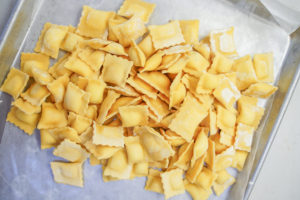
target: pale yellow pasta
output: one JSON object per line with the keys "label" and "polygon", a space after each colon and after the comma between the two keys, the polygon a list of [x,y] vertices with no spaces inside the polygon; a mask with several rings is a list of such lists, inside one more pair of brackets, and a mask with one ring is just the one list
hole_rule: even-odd
{"label": "pale yellow pasta", "polygon": [[13,68],[12,67],[6,79],[0,89],[0,90],[9,94],[13,96],[14,99],[17,99],[20,94],[24,89],[29,79],[29,76],[23,72],[17,69]]}
{"label": "pale yellow pasta", "polygon": [[199,32],[199,20],[179,20],[180,25],[184,39],[186,43],[194,44],[194,43],[198,42]]}
{"label": "pale yellow pasta", "polygon": [[81,187],[83,187],[83,180],[82,163],[73,163],[55,162],[51,162],[51,167],[54,178],[54,180],[58,183],[68,184],[71,185]]}
{"label": "pale yellow pasta", "polygon": [[98,10],[92,8],[88,6],[83,6],[83,8],[81,16],[80,21],[77,28],[76,33],[83,36],[95,38],[101,38],[105,39],[108,33],[107,28],[108,30],[108,21],[115,16],[115,12],[111,12]]}
{"label": "pale yellow pasta", "polygon": [[47,70],[49,66],[50,61],[49,60],[49,56],[39,53],[21,53],[21,60],[20,67],[21,71],[25,72],[26,73],[30,76],[32,76],[32,75],[31,71],[33,67],[38,68],[42,70]]}
{"label": "pale yellow pasta", "polygon": [[58,57],[59,49],[63,40],[67,34],[68,28],[67,26],[62,26],[49,23],[46,23],[42,31],[38,41],[34,50],[35,51],[39,53],[39,52],[49,56],[55,59]]}
{"label": "pale yellow pasta", "polygon": [[67,121],[66,112],[63,110],[57,109],[54,104],[48,103],[43,103],[42,106],[42,110],[41,117],[37,126],[38,129],[44,129],[57,128],[64,127],[67,125]]}
{"label": "pale yellow pasta", "polygon": [[41,85],[37,83],[33,83],[25,92],[21,94],[21,97],[28,101],[29,102],[34,105],[39,106],[43,103],[50,94],[47,88],[46,87]]}
{"label": "pale yellow pasta", "polygon": [[68,119],[68,125],[76,130],[79,135],[84,132],[87,128],[91,126],[92,122],[92,119],[87,118],[81,115],[79,115],[73,112],[69,112]]}
{"label": "pale yellow pasta", "polygon": [[131,105],[127,106],[123,106],[119,108],[119,112],[123,127],[131,127],[143,125],[147,125],[148,121],[148,108],[147,106],[139,105]]}
{"label": "pale yellow pasta", "polygon": [[179,169],[176,169],[161,173],[161,178],[164,190],[164,194],[166,199],[167,199],[173,196],[184,193],[185,191],[185,189],[183,181],[183,170]]}
{"label": "pale yellow pasta", "polygon": [[27,101],[21,98],[20,98],[16,99],[16,100],[12,102],[12,105],[16,107],[20,110],[29,115],[32,114],[36,113],[40,113],[41,111],[41,106],[37,106],[33,105]]}
{"label": "pale yellow pasta", "polygon": [[92,140],[94,144],[99,145],[105,145],[117,147],[124,147],[124,143],[123,128],[119,126],[118,127],[108,126],[98,125],[98,124],[94,122],[93,127],[94,131],[93,132],[93,136]]}

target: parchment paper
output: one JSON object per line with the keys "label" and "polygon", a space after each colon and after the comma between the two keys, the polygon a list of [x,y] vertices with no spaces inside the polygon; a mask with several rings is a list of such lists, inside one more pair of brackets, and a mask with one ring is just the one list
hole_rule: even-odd
{"label": "parchment paper", "polygon": [[[10,123],[6,123],[0,147],[0,200],[26,199],[34,200],[47,199],[45,200],[59,199],[85,200],[104,199],[164,199],[163,195],[143,190],[146,178],[138,178],[131,180],[116,181],[105,183],[102,180],[100,166],[91,167],[87,161],[84,165],[84,178],[85,184],[84,188],[79,188],[61,184],[56,184],[53,179],[50,167],[50,161],[61,159],[52,155],[52,149],[44,150],[40,150],[40,136],[37,130],[33,136],[29,136]],[[152,24],[163,24],[175,19],[200,19],[200,39],[213,30],[235,26],[235,40],[239,55],[242,56],[248,54],[267,52],[274,52],[275,76],[278,77],[283,60],[289,44],[289,38],[288,34],[276,25],[268,22],[253,15],[249,12],[242,12],[229,2],[220,0],[191,0],[187,1],[177,0],[147,0],[157,4],[156,8],[149,23]],[[120,6],[123,0],[48,0],[43,2],[39,12],[35,18],[23,45],[21,51],[32,52],[44,23],[49,22],[57,24],[67,25],[71,24],[76,26],[80,17],[81,9],[82,5],[89,5],[97,9],[106,10],[117,10]],[[234,185],[235,190],[230,199],[241,199],[246,186],[252,164],[251,158],[246,167],[247,170],[238,178],[238,184]],[[228,199],[229,189],[218,198],[213,195],[209,199]],[[191,199],[187,193],[171,198],[174,199]],[[7,103],[11,99],[6,95],[1,95],[1,99],[2,103]],[[229,171],[233,176],[238,173],[233,169]],[[259,132],[256,134],[254,144],[259,138]],[[19,58],[13,66],[19,67]],[[255,148],[253,154],[254,157]]]}

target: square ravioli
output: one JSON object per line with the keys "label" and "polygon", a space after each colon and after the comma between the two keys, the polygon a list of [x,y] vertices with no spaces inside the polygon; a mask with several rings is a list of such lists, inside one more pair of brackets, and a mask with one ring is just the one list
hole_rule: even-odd
{"label": "square ravioli", "polygon": [[25,72],[26,73],[30,76],[32,76],[32,68],[37,68],[47,71],[50,63],[49,56],[39,53],[23,53],[25,52],[21,53],[21,60],[20,67],[21,71]]}
{"label": "square ravioli", "polygon": [[143,101],[144,101],[149,108],[149,109],[155,116],[155,120],[159,122],[166,116],[170,113],[168,106],[164,101],[159,98],[153,99],[150,98],[146,96],[142,96]]}
{"label": "square ravioli", "polygon": [[155,4],[146,2],[141,0],[125,0],[120,8],[118,12],[118,14],[122,16],[129,17],[136,16],[142,19],[144,23],[148,23],[150,17],[156,6]]}
{"label": "square ravioli", "polygon": [[64,139],[68,139],[71,141],[78,143],[82,142],[81,139],[75,129],[68,127],[64,126],[64,127],[57,128],[41,129],[40,133],[41,137],[41,149],[45,149],[53,147],[55,147],[61,143]]}
{"label": "square ravioli", "polygon": [[257,83],[250,85],[243,93],[243,95],[245,95],[258,98],[267,98],[271,96],[271,95],[277,91],[278,87],[265,83]]}
{"label": "square ravioli", "polygon": [[96,38],[101,38],[106,39],[108,32],[108,21],[114,17],[115,16],[115,12],[111,12],[98,10],[92,8],[88,6],[83,6],[83,8],[79,24],[78,25],[76,32],[80,35],[87,37]]}
{"label": "square ravioli", "polygon": [[128,161],[125,149],[121,149],[115,153],[112,157],[108,159],[108,162],[104,169],[103,174],[103,175],[108,176],[119,179],[129,179],[131,174],[132,169],[132,165],[128,163]]}
{"label": "square ravioli", "polygon": [[89,101],[90,104],[97,104],[101,103],[103,99],[104,93],[106,87],[106,83],[100,78],[97,80],[93,80],[89,79],[86,87],[85,90],[89,95],[90,96]]}
{"label": "square ravioli", "polygon": [[94,144],[99,145],[105,145],[117,147],[124,147],[124,143],[123,128],[120,126],[112,127],[114,126],[109,126],[99,125],[94,122],[93,127],[94,131],[93,132],[93,137],[92,139]]}
{"label": "square ravioli", "polygon": [[65,139],[59,144],[53,152],[53,155],[64,158],[65,159],[71,162],[77,162],[82,163],[89,157],[89,153],[78,144],[77,144],[74,142],[67,139]]}
{"label": "square ravioli", "polygon": [[11,123],[12,123],[21,129],[26,133],[29,135],[32,135],[36,127],[40,116],[39,113],[26,114],[21,110],[14,106],[13,106],[7,116],[6,122],[7,121]]}
{"label": "square ravioli", "polygon": [[82,163],[74,163],[56,162],[51,162],[51,167],[54,178],[54,179],[57,183],[61,183],[75,186],[82,187],[83,187],[83,178]]}
{"label": "square ravioli", "polygon": [[59,50],[62,42],[66,35],[68,30],[68,27],[49,23],[46,23],[42,31],[38,41],[34,50],[35,52],[42,53],[51,57],[55,59],[58,57]]}
{"label": "square ravioli", "polygon": [[27,101],[22,98],[19,98],[12,102],[12,105],[16,107],[25,113],[31,115],[29,114],[40,113],[41,111],[41,106],[37,106],[33,105]]}
{"label": "square ravioli", "polygon": [[271,53],[264,53],[260,54],[255,54],[253,58],[255,72],[257,77],[259,81],[266,82],[273,82],[274,80],[274,61],[273,54]]}
{"label": "square ravioli", "polygon": [[161,178],[164,190],[164,194],[166,199],[167,199],[173,196],[184,193],[185,191],[185,189],[183,181],[183,170],[179,169],[174,169],[169,171],[161,173]]}
{"label": "square ravioli", "polygon": [[147,28],[149,28],[151,39],[152,37],[153,44],[156,50],[182,43],[186,42],[185,41],[180,27],[179,21],[175,20],[167,24],[161,25],[151,25]]}
{"label": "square ravioli", "polygon": [[252,59],[250,55],[247,55],[245,56],[235,60],[234,61],[232,69],[232,71],[236,72],[237,76],[237,87],[239,90],[243,90],[247,88],[252,84],[257,82],[257,78],[254,69]]}
{"label": "square ravioli", "polygon": [[96,121],[100,124],[104,123],[108,113],[114,103],[120,96],[121,95],[112,90],[108,90],[107,94],[101,105],[100,110],[99,108],[99,113],[98,117]]}
{"label": "square ravioli", "polygon": [[61,44],[60,48],[68,52],[72,52],[76,47],[84,38],[75,33],[75,27],[71,26],[69,26],[69,29],[62,43]]}
{"label": "square ravioli", "polygon": [[105,58],[103,66],[103,73],[102,71],[103,80],[106,82],[114,84],[122,87],[125,86],[126,81],[132,66],[133,66],[133,62],[120,57],[115,56],[108,54],[105,57]]}
{"label": "square ravioli", "polygon": [[84,114],[87,112],[90,95],[86,92],[82,90],[71,82],[69,82],[65,93],[63,105],[66,110],[72,111],[78,114]]}
{"label": "square ravioli", "polygon": [[50,93],[47,88],[47,87],[41,85],[35,82],[35,83],[32,84],[25,92],[21,94],[21,97],[25,99],[25,100],[29,102],[33,105],[40,106],[44,101],[45,103],[46,98],[50,95]]}
{"label": "square ravioli", "polygon": [[213,94],[216,99],[224,106],[229,109],[232,108],[233,108],[234,103],[239,99],[241,95],[240,92],[234,84],[228,79],[226,78],[222,80],[220,85],[214,90]]}
{"label": "square ravioli", "polygon": [[199,20],[179,20],[180,25],[185,42],[190,44],[194,44],[194,43],[198,42],[199,32]]}
{"label": "square ravioli", "polygon": [[71,56],[69,56],[67,60],[64,64],[64,68],[68,69],[70,71],[78,74],[84,77],[91,78],[95,75],[95,73],[88,64],[83,61],[78,57],[77,52],[73,52]]}
{"label": "square ravioli", "polygon": [[112,29],[114,33],[118,39],[119,43],[125,47],[128,47],[130,44],[132,40],[136,40],[137,39],[145,34],[147,30],[142,19],[137,16],[133,16],[128,20],[120,24],[113,26]]}
{"label": "square ravioli", "polygon": [[67,126],[67,119],[65,110],[57,109],[54,104],[45,102],[45,103],[42,104],[42,110],[41,117],[37,126],[38,129],[45,129],[58,128]]}
{"label": "square ravioli", "polygon": [[197,127],[200,123],[208,114],[208,110],[205,109],[202,104],[199,103],[192,95],[193,94],[188,93],[183,103],[177,112],[177,113],[175,117],[171,122],[169,126],[169,128],[184,138],[187,142],[191,141],[194,135],[194,133]]}
{"label": "square ravioli", "polygon": [[145,190],[156,192],[162,194],[164,194],[164,191],[162,183],[160,173],[161,175],[161,171],[160,171],[156,169],[151,169],[150,167],[149,172],[149,174],[148,174],[146,183],[145,188]]}
{"label": "square ravioli", "polygon": [[53,96],[55,101],[55,103],[62,103],[64,98],[65,92],[69,81],[69,77],[66,75],[59,77],[58,78],[47,85],[47,88]]}
{"label": "square ravioli", "polygon": [[68,122],[69,126],[73,128],[77,131],[79,135],[85,131],[92,125],[92,119],[90,119],[81,115],[79,115],[73,112],[69,112],[68,118]]}
{"label": "square ravioli", "polygon": [[153,161],[160,161],[171,156],[175,153],[171,146],[165,139],[163,139],[165,138],[152,128],[146,126],[143,126],[139,127],[135,127],[134,132],[138,134],[139,134],[140,138],[142,144],[149,156]]}
{"label": "square ravioli", "polygon": [[141,162],[145,161],[145,154],[144,149],[140,141],[140,140],[139,136],[128,136],[130,137],[125,137],[125,145],[127,153],[128,158],[128,162],[131,164],[137,163],[141,163]]}
{"label": "square ravioli", "polygon": [[3,84],[0,89],[0,90],[9,94],[15,99],[17,99],[20,94],[24,89],[26,86],[29,79],[29,76],[25,73],[17,69],[13,68],[12,67],[6,78]]}
{"label": "square ravioli", "polygon": [[69,54],[65,54],[64,56],[59,59],[58,60],[57,62],[52,65],[53,66],[49,68],[48,71],[53,77],[57,79],[58,77],[63,76],[65,75],[69,77],[72,73],[73,72],[69,70],[64,66],[68,59],[70,55]]}
{"label": "square ravioli", "polygon": [[214,31],[213,30],[210,34],[210,42],[212,51],[215,55],[218,52],[228,57],[234,57],[238,55],[236,49],[234,39],[234,27],[231,27],[226,29]]}
{"label": "square ravioli", "polygon": [[180,104],[184,99],[186,95],[186,91],[187,92],[185,87],[181,80],[182,76],[182,73],[178,73],[175,78],[172,82],[170,86],[170,90],[169,105],[169,109]]}
{"label": "square ravioli", "polygon": [[104,61],[105,56],[105,52],[99,50],[95,50],[89,47],[85,47],[85,48],[78,49],[78,56],[80,59],[88,64],[92,70],[96,72],[101,69],[102,66]]}
{"label": "square ravioli", "polygon": [[132,105],[128,106],[123,106],[119,108],[119,111],[123,127],[132,127],[142,125],[147,125],[148,121],[148,108],[147,106],[139,105]]}
{"label": "square ravioli", "polygon": [[252,143],[252,141],[254,133],[254,127],[249,126],[242,123],[238,123],[237,129],[236,132],[235,141],[234,145],[236,149],[245,151],[250,152]]}

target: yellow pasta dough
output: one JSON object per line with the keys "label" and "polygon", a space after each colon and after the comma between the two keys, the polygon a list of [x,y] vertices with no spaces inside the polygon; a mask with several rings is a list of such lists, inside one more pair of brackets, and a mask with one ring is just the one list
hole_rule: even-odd
{"label": "yellow pasta dough", "polygon": [[123,127],[132,127],[142,125],[146,125],[148,122],[148,108],[147,106],[139,105],[133,105],[129,106],[123,106],[119,108],[119,111]]}
{"label": "yellow pasta dough", "polygon": [[65,139],[59,144],[53,152],[54,155],[60,157],[61,157],[71,162],[78,162],[82,163],[83,162],[89,157],[89,153],[85,150],[79,145],[67,139]]}
{"label": "yellow pasta dough", "polygon": [[63,110],[57,109],[54,104],[48,103],[43,103],[42,106],[42,110],[41,117],[37,126],[39,130],[40,129],[44,129],[57,128],[64,127],[67,125],[67,121],[66,112]]}
{"label": "yellow pasta dough", "polygon": [[257,83],[250,85],[248,89],[243,92],[243,95],[246,95],[259,98],[266,98],[270,97],[273,93],[275,93],[278,88],[272,85],[265,83]]}
{"label": "yellow pasta dough", "polygon": [[167,199],[173,196],[184,193],[185,191],[183,180],[183,171],[179,169],[175,169],[160,174],[164,190],[164,194],[166,199]]}
{"label": "yellow pasta dough", "polygon": [[23,72],[17,69],[13,68],[12,67],[6,79],[0,89],[0,90],[9,94],[13,96],[14,99],[17,99],[20,94],[24,89],[29,79],[29,76]]}
{"label": "yellow pasta dough", "polygon": [[123,127],[116,127],[99,125],[94,122],[93,126],[94,130],[93,135],[93,143],[97,145],[105,145],[119,147],[123,147],[124,145]]}
{"label": "yellow pasta dough", "polygon": [[32,72],[31,71],[33,67],[36,68],[38,68],[42,70],[47,70],[49,66],[50,62],[49,60],[49,56],[39,53],[21,53],[21,60],[20,67],[21,71],[25,72],[26,73],[30,76],[32,76]]}
{"label": "yellow pasta dough", "polygon": [[255,72],[257,77],[259,81],[266,82],[273,82],[274,80],[274,74],[273,54],[271,53],[265,53],[261,54],[255,54],[253,58]]}
{"label": "yellow pasta dough", "polygon": [[35,51],[39,53],[39,52],[49,56],[55,59],[58,57],[59,49],[67,33],[68,29],[68,27],[49,23],[46,23],[42,31],[38,41],[34,50]]}
{"label": "yellow pasta dough", "polygon": [[97,38],[101,38],[105,39],[108,33],[107,34],[108,25],[108,21],[115,16],[115,12],[111,12],[98,10],[92,8],[88,6],[83,6],[83,8],[79,24],[78,25],[76,32],[80,35],[87,37]]}
{"label": "yellow pasta dough", "polygon": [[21,94],[21,98],[22,97],[29,102],[34,105],[39,106],[43,103],[50,94],[47,88],[46,87],[41,85],[37,83],[33,83],[25,92]]}
{"label": "yellow pasta dough", "polygon": [[83,187],[83,180],[82,163],[73,163],[55,162],[51,162],[51,167],[54,178],[54,179],[57,183],[61,183],[75,186],[82,187]]}

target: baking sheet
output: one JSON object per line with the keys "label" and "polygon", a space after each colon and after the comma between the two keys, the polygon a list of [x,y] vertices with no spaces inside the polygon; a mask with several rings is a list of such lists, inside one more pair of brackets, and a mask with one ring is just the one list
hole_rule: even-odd
{"label": "baking sheet", "polygon": [[[52,149],[40,151],[40,137],[38,131],[30,137],[11,124],[6,122],[2,139],[0,146],[0,199],[84,199],[164,199],[163,195],[158,194],[144,190],[145,178],[137,178],[133,180],[125,180],[106,183],[102,181],[100,166],[91,167],[87,161],[84,165],[84,172],[85,188],[80,188],[54,183],[50,167],[50,162],[59,158],[52,156]],[[173,19],[200,19],[200,37],[204,37],[212,30],[225,28],[231,26],[235,26],[235,39],[240,57],[247,54],[267,52],[274,52],[275,76],[279,77],[282,64],[289,45],[289,37],[287,33],[273,23],[253,15],[248,12],[243,12],[232,4],[227,1],[209,0],[190,0],[184,2],[180,0],[149,0],[149,2],[155,2],[157,5],[149,24],[163,24]],[[82,5],[89,5],[97,9],[106,10],[117,10],[120,6],[123,0],[76,0],[53,0],[49,1],[38,1],[41,5],[37,13],[33,18],[32,25],[28,28],[28,32],[13,65],[19,67],[19,52],[32,52],[36,42],[44,23],[48,22],[65,25],[71,24],[76,26],[80,17],[81,9]],[[231,194],[227,190],[221,197],[217,198],[212,195],[209,199],[230,199],[241,199],[244,190],[247,184],[248,177],[252,166],[252,160],[248,158],[247,170],[242,173],[238,179],[238,183],[234,187],[235,192]],[[8,105],[11,99],[6,94],[1,94],[0,98],[1,104]],[[191,199],[187,193],[171,198],[174,199]],[[258,140],[260,135],[258,131],[255,137],[254,145],[258,144]],[[236,170],[230,170],[231,174],[236,175]],[[250,157],[255,158],[252,152]]]}

